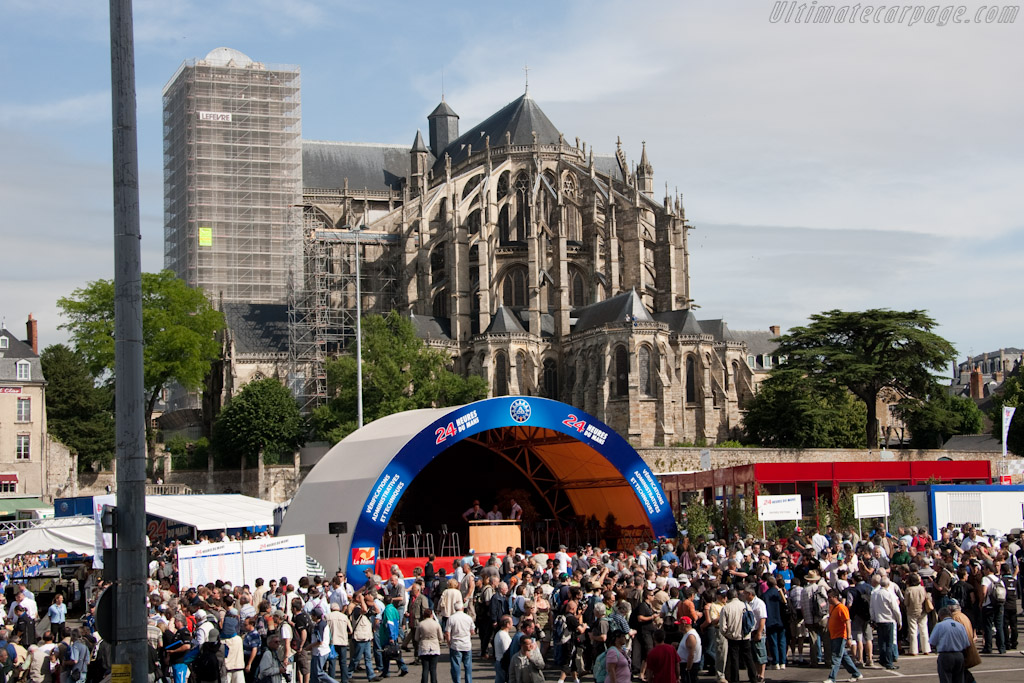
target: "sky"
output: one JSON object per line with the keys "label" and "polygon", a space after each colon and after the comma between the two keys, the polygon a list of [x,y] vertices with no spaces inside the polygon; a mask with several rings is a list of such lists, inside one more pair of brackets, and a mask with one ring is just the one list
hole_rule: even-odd
{"label": "sky", "polygon": [[[258,61],[301,66],[303,138],[410,144],[443,93],[465,131],[522,93],[528,64],[529,93],[569,141],[579,137],[600,154],[613,154],[617,137],[633,162],[646,141],[659,199],[666,189],[682,192],[690,233],[692,291],[702,318],[725,318],[733,329],[790,328],[827,309],[926,309],[963,357],[1009,346],[1024,347],[1021,272],[1024,243],[1024,15],[1009,23],[974,22],[981,1],[963,4],[959,22],[931,21],[908,5],[901,23],[874,22],[859,4],[853,22],[795,22],[799,4],[761,0],[580,1],[495,3],[314,0],[137,0],[134,4],[143,269],[154,272],[163,266],[161,90],[184,59],[199,58],[220,45],[238,49]],[[22,334],[28,313],[39,320],[41,346],[66,340],[55,301],[94,280],[113,277],[109,31],[107,3],[76,0],[0,0],[0,239],[8,256],[0,276],[0,313],[9,329]]]}

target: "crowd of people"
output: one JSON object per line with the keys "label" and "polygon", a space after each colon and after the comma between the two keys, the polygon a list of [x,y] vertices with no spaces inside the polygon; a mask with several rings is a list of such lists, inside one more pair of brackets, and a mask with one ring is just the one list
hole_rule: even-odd
{"label": "crowd of people", "polygon": [[[173,545],[153,547],[150,567],[149,634],[152,680],[184,683],[346,683],[364,675],[367,681],[408,674],[410,662],[421,666],[421,683],[437,683],[440,659],[446,654],[451,683],[472,683],[474,667],[486,667],[497,683],[574,682],[592,676],[596,683],[671,683],[764,681],[768,672],[796,665],[821,667],[827,683],[834,683],[843,667],[856,682],[866,667],[898,668],[901,657],[934,654],[942,681],[972,681],[969,669],[985,654],[1017,649],[1020,538],[992,539],[971,527],[943,529],[938,539],[914,527],[890,533],[880,526],[868,534],[830,529],[769,541],[736,535],[727,540],[692,539],[639,545],[630,552],[587,547],[549,551],[508,548],[504,554],[470,555],[443,567],[432,557],[405,577],[396,564],[381,577],[368,568],[358,591],[345,576],[257,579],[251,587],[217,581],[203,586],[179,586]],[[109,672],[110,648],[93,632],[90,614],[79,628],[67,629],[60,609],[37,634],[38,612],[27,588],[11,581],[7,612],[13,627],[0,631],[0,683],[26,679],[34,683],[92,683]]]}

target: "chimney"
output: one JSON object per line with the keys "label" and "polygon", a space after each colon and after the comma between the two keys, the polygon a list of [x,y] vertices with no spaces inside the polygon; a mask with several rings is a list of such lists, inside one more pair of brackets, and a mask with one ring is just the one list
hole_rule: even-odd
{"label": "chimney", "polygon": [[38,355],[38,337],[37,320],[34,319],[32,314],[30,312],[26,323],[27,337],[26,341],[31,347],[34,354]]}
{"label": "chimney", "polygon": [[773,336],[773,337],[777,337],[781,336],[781,327],[777,325],[773,325],[768,328]]}
{"label": "chimney", "polygon": [[972,399],[979,400],[984,399],[983,386],[983,377],[980,369],[976,368],[971,371],[970,382],[970,395]]}
{"label": "chimney", "polygon": [[992,375],[992,379],[996,384],[1001,385],[1003,382],[1005,377],[1003,371],[995,371]]}

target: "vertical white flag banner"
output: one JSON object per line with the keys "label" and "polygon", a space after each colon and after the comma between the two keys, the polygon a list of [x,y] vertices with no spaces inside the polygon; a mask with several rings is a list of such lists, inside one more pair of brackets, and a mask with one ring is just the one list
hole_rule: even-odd
{"label": "vertical white flag banner", "polygon": [[1002,410],[1002,456],[1005,460],[1007,456],[1007,437],[1010,424],[1015,412],[1015,407],[1004,406]]}

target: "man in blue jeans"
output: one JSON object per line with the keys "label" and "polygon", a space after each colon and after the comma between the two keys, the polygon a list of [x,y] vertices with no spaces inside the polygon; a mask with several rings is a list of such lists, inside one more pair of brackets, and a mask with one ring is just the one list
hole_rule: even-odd
{"label": "man in blue jeans", "polygon": [[877,574],[871,578],[873,588],[870,598],[870,612],[872,621],[876,624],[876,630],[879,646],[879,662],[885,668],[891,670],[898,669],[896,663],[896,648],[895,635],[902,622],[902,617],[897,597],[891,587],[889,577],[880,578]]}
{"label": "man in blue jeans", "polygon": [[832,588],[828,593],[828,597],[830,609],[827,629],[830,642],[831,656],[831,672],[825,683],[835,683],[840,667],[844,666],[851,675],[850,681],[855,682],[861,680],[863,676],[856,667],[850,655],[846,650],[847,643],[853,644],[851,619],[848,609],[843,603],[840,592]]}
{"label": "man in blue jeans", "polygon": [[[445,630],[445,639],[449,648],[452,683],[472,683],[472,643],[471,638],[475,630],[474,620],[466,614],[461,606],[457,605],[455,613],[449,617]],[[464,679],[459,675],[464,670]]]}

